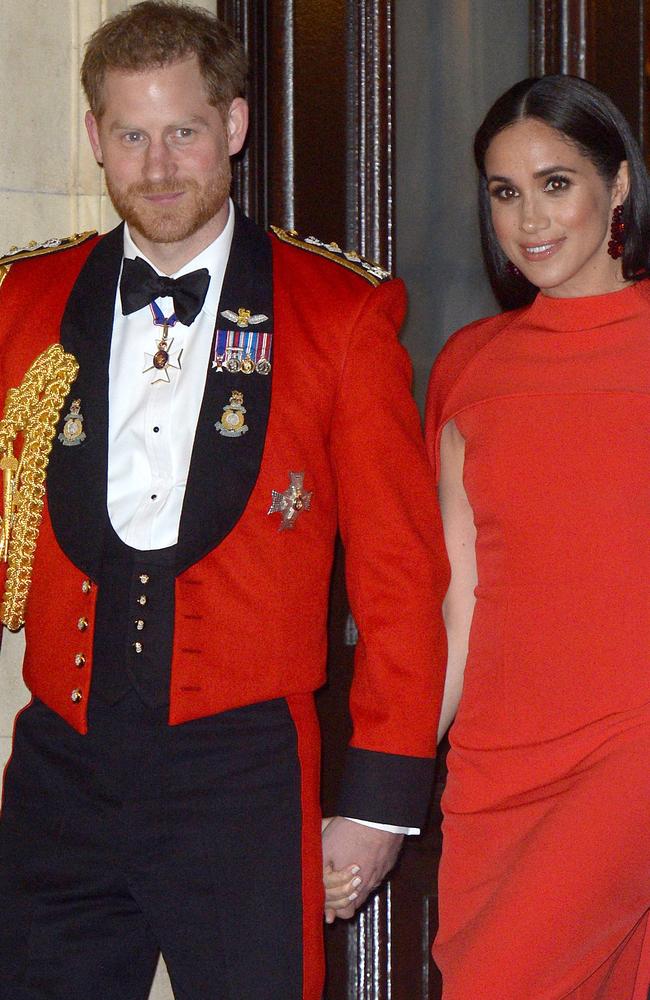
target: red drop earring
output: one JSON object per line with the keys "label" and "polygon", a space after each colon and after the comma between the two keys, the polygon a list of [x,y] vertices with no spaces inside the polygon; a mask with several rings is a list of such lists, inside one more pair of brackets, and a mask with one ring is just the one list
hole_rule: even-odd
{"label": "red drop earring", "polygon": [[623,220],[623,205],[617,205],[613,210],[610,230],[611,236],[608,245],[608,254],[615,260],[621,258],[624,252],[625,234],[625,224]]}

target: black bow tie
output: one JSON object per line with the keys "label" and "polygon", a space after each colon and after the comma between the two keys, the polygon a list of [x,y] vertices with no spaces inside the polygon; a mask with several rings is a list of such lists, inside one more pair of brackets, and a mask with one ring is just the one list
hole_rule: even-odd
{"label": "black bow tie", "polygon": [[190,326],[201,310],[210,281],[210,274],[207,268],[200,269],[184,275],[176,279],[159,275],[143,258],[137,257],[134,259],[124,258],[120,285],[120,292],[123,314],[128,315],[148,305],[157,298],[173,297],[175,315],[183,325]]}

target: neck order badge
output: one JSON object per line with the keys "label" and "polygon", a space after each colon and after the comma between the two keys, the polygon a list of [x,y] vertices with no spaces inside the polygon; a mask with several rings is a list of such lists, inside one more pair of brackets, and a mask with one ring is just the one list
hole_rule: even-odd
{"label": "neck order badge", "polygon": [[150,307],[152,311],[154,326],[162,326],[162,333],[160,339],[156,341],[157,351],[153,354],[145,353],[145,366],[143,373],[154,370],[158,373],[152,380],[152,385],[161,382],[170,382],[169,368],[181,370],[181,362],[182,350],[172,353],[173,338],[168,341],[168,331],[170,327],[174,327],[178,319],[175,313],[166,319],[156,302],[151,302]]}

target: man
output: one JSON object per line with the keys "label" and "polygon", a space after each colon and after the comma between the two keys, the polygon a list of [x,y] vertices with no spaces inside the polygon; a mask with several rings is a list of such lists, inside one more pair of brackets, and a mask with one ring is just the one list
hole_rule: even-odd
{"label": "man", "polygon": [[[127,224],[101,238],[89,236],[14,252],[3,260],[0,325],[3,388],[20,385],[34,359],[48,375],[29,375],[16,398],[27,401],[20,420],[0,425],[5,496],[16,490],[17,506],[4,508],[9,550],[4,619],[19,614],[27,580],[25,677],[34,699],[17,720],[0,825],[0,993],[2,1000],[146,999],[159,952],[164,953],[176,997],[197,1000],[318,1000],[323,978],[321,864],[360,865],[358,906],[394,862],[404,831],[419,826],[426,804],[441,684],[442,627],[437,603],[446,585],[440,530],[408,384],[410,367],[395,337],[405,304],[402,286],[351,254],[280,231],[266,236],[231,204],[229,158],[243,146],[247,128],[243,50],[216,17],[189,6],[147,0],[106,22],[88,43],[82,76],[89,103],[87,130],[113,202]],[[321,859],[318,799],[318,735],[311,693],[323,682],[328,584],[337,522],[346,548],[349,592],[360,633],[351,703],[354,727],[338,817],[327,826]],[[52,437],[42,521],[32,560],[27,522],[39,505],[38,470],[44,471],[48,420]]]}

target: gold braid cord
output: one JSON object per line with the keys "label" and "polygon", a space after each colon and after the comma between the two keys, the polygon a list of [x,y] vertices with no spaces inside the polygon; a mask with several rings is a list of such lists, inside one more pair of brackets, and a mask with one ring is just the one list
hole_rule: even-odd
{"label": "gold braid cord", "polygon": [[[5,591],[0,612],[0,619],[10,630],[18,630],[24,623],[24,612],[31,579],[32,564],[43,511],[46,472],[59,414],[78,371],[78,364],[73,355],[65,353],[60,344],[54,344],[38,356],[27,371],[19,387],[10,389],[7,395],[3,417],[0,421],[0,469],[3,475],[3,513],[0,519],[0,560],[8,563]],[[19,460],[14,455],[15,440],[22,431],[23,445]]]}

